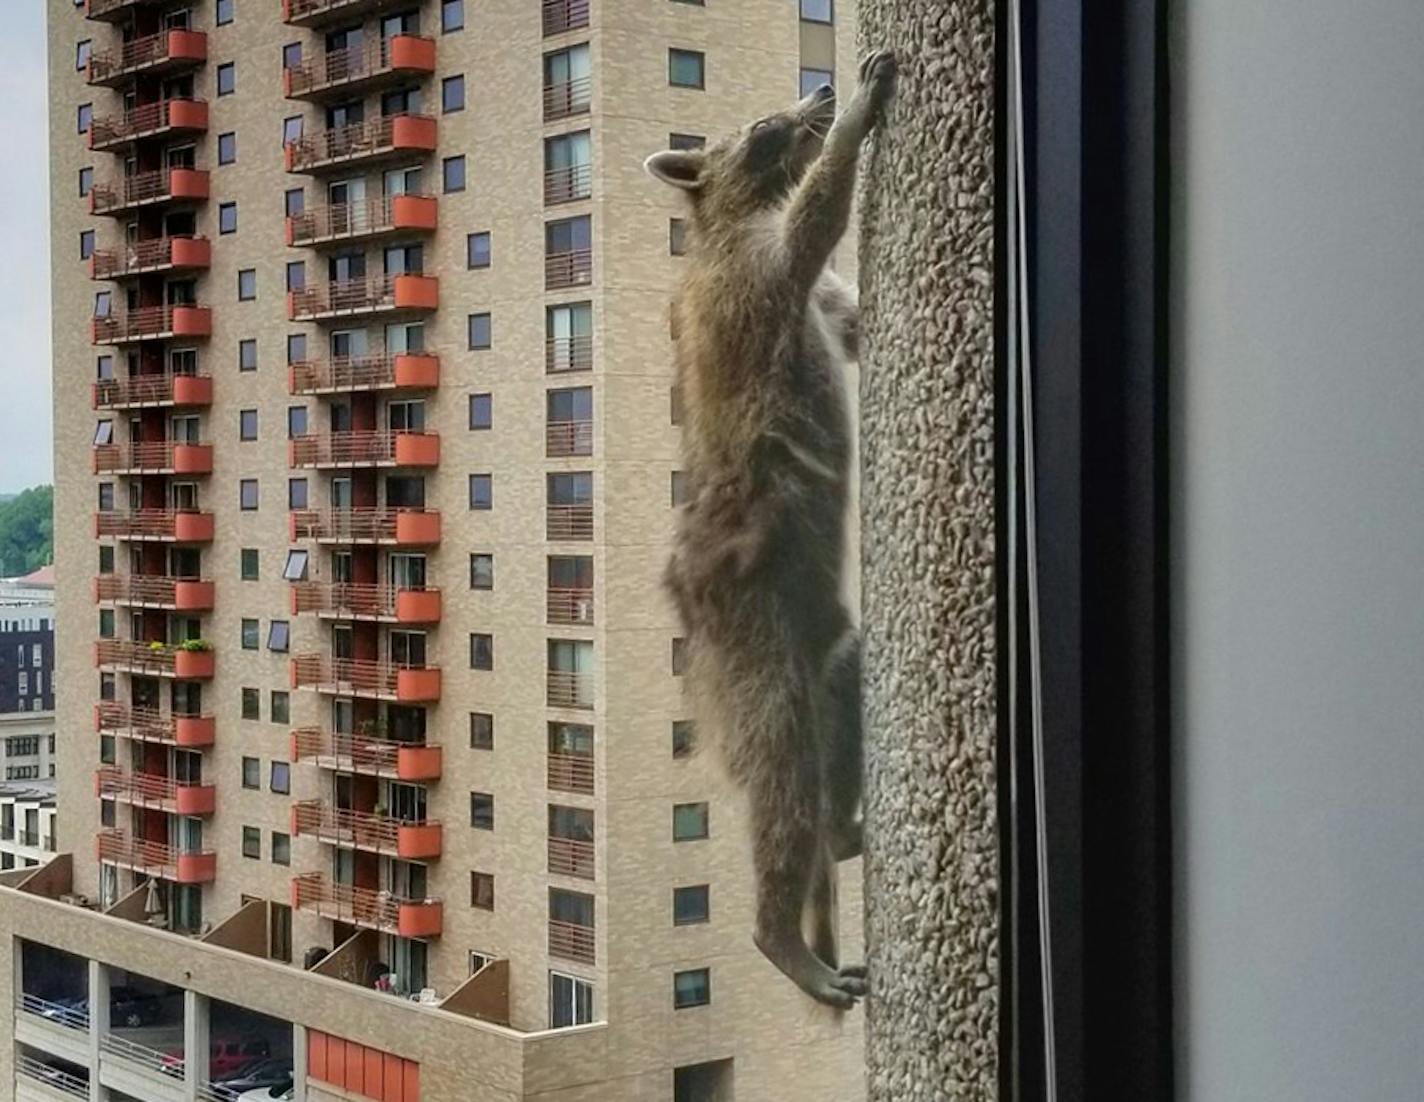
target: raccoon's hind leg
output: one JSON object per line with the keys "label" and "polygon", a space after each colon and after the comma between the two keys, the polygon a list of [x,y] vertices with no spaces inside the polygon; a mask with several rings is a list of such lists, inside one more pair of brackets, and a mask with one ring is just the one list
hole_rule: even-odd
{"label": "raccoon's hind leg", "polygon": [[835,861],[823,845],[816,860],[807,906],[810,946],[817,957],[831,968],[838,968],[837,896],[837,874]]}
{"label": "raccoon's hind leg", "polygon": [[860,638],[854,630],[848,630],[826,664],[823,685],[822,731],[824,753],[823,771],[827,808],[827,842],[833,859],[838,862],[859,856],[862,850],[862,820],[858,814],[863,792],[864,755],[861,704],[861,675]]}

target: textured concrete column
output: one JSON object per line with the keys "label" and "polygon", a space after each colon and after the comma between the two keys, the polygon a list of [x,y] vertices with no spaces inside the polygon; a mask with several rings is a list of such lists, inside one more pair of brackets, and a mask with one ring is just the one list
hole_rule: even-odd
{"label": "textured concrete column", "polygon": [[188,1099],[196,1099],[198,1089],[210,1080],[210,1000],[196,991],[185,989],[183,993],[184,999],[184,1069],[185,1089]]}
{"label": "textured concrete column", "polygon": [[100,1083],[101,1053],[104,1038],[109,1034],[111,997],[109,972],[106,965],[99,961],[91,959],[88,964],[89,1055],[90,1097],[93,1102],[100,1102],[106,1095]]}
{"label": "textured concrete column", "polygon": [[860,280],[865,340],[861,377],[862,494],[861,521],[867,751],[866,936],[873,983],[867,1016],[868,1085],[872,1102],[910,1102],[996,1098],[998,1049],[998,845],[996,817],[993,382],[993,5],[990,0],[860,0],[861,50],[892,46],[902,60],[898,102],[866,165],[860,208]]}

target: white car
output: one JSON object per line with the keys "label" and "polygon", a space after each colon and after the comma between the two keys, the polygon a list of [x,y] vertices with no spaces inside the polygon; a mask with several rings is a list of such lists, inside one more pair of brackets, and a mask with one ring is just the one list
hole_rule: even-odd
{"label": "white car", "polygon": [[239,1102],[286,1102],[294,1098],[294,1084],[282,1086],[257,1088],[244,1092],[236,1097]]}

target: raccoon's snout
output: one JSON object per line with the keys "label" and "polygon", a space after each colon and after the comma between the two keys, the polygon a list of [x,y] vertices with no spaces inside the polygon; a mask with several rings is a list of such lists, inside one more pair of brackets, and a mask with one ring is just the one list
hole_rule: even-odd
{"label": "raccoon's snout", "polygon": [[803,102],[800,118],[802,124],[818,134],[823,135],[834,120],[836,109],[836,92],[830,84],[821,84]]}

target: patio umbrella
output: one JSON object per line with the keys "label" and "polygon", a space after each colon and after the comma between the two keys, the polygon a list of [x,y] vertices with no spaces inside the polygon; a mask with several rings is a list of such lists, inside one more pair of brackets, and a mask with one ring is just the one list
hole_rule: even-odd
{"label": "patio umbrella", "polygon": [[157,880],[151,878],[148,882],[148,890],[145,903],[144,912],[149,923],[156,926],[166,926],[166,918],[165,909],[161,900]]}

